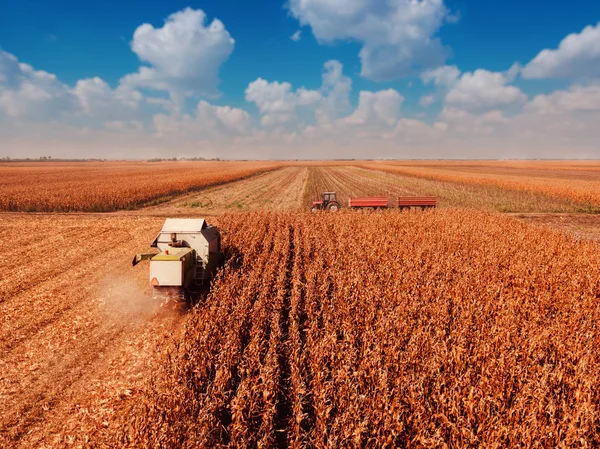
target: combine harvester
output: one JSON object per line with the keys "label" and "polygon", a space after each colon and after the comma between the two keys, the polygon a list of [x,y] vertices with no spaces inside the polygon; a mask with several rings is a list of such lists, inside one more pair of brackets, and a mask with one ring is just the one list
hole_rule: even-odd
{"label": "combine harvester", "polygon": [[150,246],[154,248],[158,248],[159,252],[145,253],[139,253],[134,258],[132,263],[133,267],[143,260],[150,260],[150,283],[153,288],[153,298],[184,300],[188,299],[195,300],[209,285],[217,270],[223,261],[220,234],[216,228],[210,225],[203,219],[166,219],[162,229],[153,241]]}
{"label": "combine harvester", "polygon": [[[348,201],[348,207],[352,209],[382,209],[397,208],[401,209],[420,208],[423,210],[437,207],[437,198],[429,196],[422,196],[420,197],[399,197],[395,202],[391,202],[388,197],[370,197],[350,198]],[[310,211],[315,212],[321,210],[325,210],[333,212],[338,212],[341,208],[340,204],[337,200],[336,192],[323,192],[321,201],[313,201]]]}

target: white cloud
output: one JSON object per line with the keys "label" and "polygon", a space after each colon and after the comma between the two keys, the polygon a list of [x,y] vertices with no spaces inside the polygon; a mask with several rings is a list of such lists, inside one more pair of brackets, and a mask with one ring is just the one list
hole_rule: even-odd
{"label": "white cloud", "polygon": [[312,106],[318,103],[321,99],[321,95],[319,92],[302,88],[292,91],[292,87],[290,83],[285,82],[281,83],[276,81],[269,82],[261,78],[259,78],[250,84],[245,92],[246,100],[250,102],[254,102],[262,115],[261,123],[265,126],[272,126],[295,122],[297,118],[297,108],[304,106]]}
{"label": "white cloud", "polygon": [[580,33],[574,33],[566,36],[556,50],[546,49],[540,52],[523,70],[523,77],[530,79],[553,78],[592,78],[600,76],[600,22],[594,27],[589,25]]}
{"label": "white cloud", "polygon": [[250,115],[244,110],[227,106],[215,106],[210,104],[205,101],[200,101],[197,108],[196,115],[196,119],[201,121],[205,124],[213,121],[216,122],[217,127],[227,132],[234,133],[242,135],[250,132],[252,123]]}
{"label": "white cloud", "polygon": [[424,84],[433,84],[437,89],[436,93],[421,98],[421,106],[425,107],[433,103],[436,97],[444,97],[445,106],[475,112],[484,112],[498,108],[504,108],[514,106],[521,106],[527,101],[527,96],[516,87],[509,85],[518,75],[521,69],[518,64],[514,64],[510,69],[504,72],[493,72],[481,69],[461,74],[460,70],[455,66],[444,66],[422,72],[421,78]]}
{"label": "white cloud", "polygon": [[445,99],[446,104],[453,107],[475,112],[484,112],[492,109],[511,106],[512,105],[521,105],[526,102],[527,97],[519,88],[508,85],[510,78],[506,73],[496,72],[491,72],[483,69],[479,69],[471,73],[464,73],[449,91]]}
{"label": "white cloud", "polygon": [[[13,55],[0,50],[0,133],[2,156],[35,157],[45,153],[57,157],[115,157],[192,156],[253,158],[428,157],[600,157],[600,84],[591,82],[574,85],[567,89],[536,96],[531,101],[512,83],[522,70],[517,64],[505,72],[493,72],[482,69],[464,73],[452,65],[425,71],[421,77],[424,84],[433,85],[434,92],[421,97],[422,106],[443,100],[443,111],[437,116],[424,112],[408,117],[402,115],[403,96],[393,89],[360,92],[357,107],[352,107],[352,80],[345,76],[341,62],[329,61],[324,65],[321,86],[312,90],[279,81],[269,82],[261,78],[248,85],[245,98],[257,106],[261,124],[243,109],[200,101],[190,114],[170,99],[143,96],[127,79],[114,89],[100,78],[82,79],[70,87],[53,75],[19,62]],[[167,69],[154,65],[142,68],[138,74],[151,82],[158,82],[157,73],[164,75],[160,80],[171,94],[174,86],[184,86],[185,71],[172,67],[178,77],[166,77]],[[350,1],[339,6],[351,8],[358,2]],[[186,96],[189,91],[176,90]],[[216,81],[218,69],[212,72]]]}
{"label": "white cloud", "polygon": [[421,76],[422,81],[426,84],[432,83],[437,87],[446,88],[450,88],[458,82],[461,72],[456,66],[443,66],[424,71]]}
{"label": "white cloud", "polygon": [[526,107],[527,110],[538,114],[557,114],[583,112],[583,113],[596,112],[600,111],[600,84],[585,86],[576,85],[571,87],[567,90],[557,91],[550,94],[544,94],[536,96]]}
{"label": "white cloud", "polygon": [[104,81],[98,77],[78,80],[73,88],[59,81],[55,75],[35,69],[28,64],[20,63],[15,56],[0,50],[0,115],[4,114],[14,121],[27,122],[35,121],[66,122],[102,127],[103,121],[134,120],[140,113],[139,106],[143,99],[142,95],[137,91],[123,85],[113,89]]}
{"label": "white cloud", "polygon": [[322,124],[330,123],[338,118],[346,115],[351,112],[352,108],[350,100],[350,95],[352,88],[352,80],[343,74],[343,66],[339,61],[331,60],[324,63],[324,70],[322,78],[322,85],[321,89],[322,95],[322,99],[315,113],[317,121]]}
{"label": "white cloud", "polygon": [[262,116],[261,121],[262,125],[267,127],[280,126],[297,126],[314,118],[321,125],[332,124],[339,118],[349,115],[352,110],[350,95],[352,88],[352,80],[343,74],[343,65],[338,61],[332,60],[325,63],[322,78],[322,85],[319,90],[310,90],[302,87],[294,91],[290,83],[277,81],[269,82],[260,78],[251,83],[245,91],[246,100],[256,104]]}
{"label": "white cloud", "polygon": [[173,100],[163,98],[149,97],[143,97],[146,104],[159,107],[163,109],[172,113],[179,113],[179,108],[177,104],[173,102]]}
{"label": "white cloud", "polygon": [[234,48],[234,40],[220,20],[214,19],[210,24],[206,24],[206,15],[203,11],[187,8],[169,16],[162,28],[155,28],[149,24],[143,24],[136,29],[131,44],[132,49],[143,62],[149,63],[150,67],[142,66],[137,73],[125,76],[122,80],[123,85],[144,87],[160,90],[166,90],[177,103],[181,104],[186,96],[197,94],[212,95],[216,93],[219,81],[218,75],[221,65],[228,59]]}
{"label": "white cloud", "polygon": [[77,82],[73,91],[79,100],[85,114],[91,117],[106,118],[113,120],[118,117],[129,117],[138,113],[140,104],[144,97],[137,91],[125,86],[120,86],[113,90],[108,84],[98,77],[94,78],[84,79]]}
{"label": "white cloud", "polygon": [[297,42],[301,40],[301,36],[302,32],[301,30],[297,30],[290,38],[292,41]]}
{"label": "white cloud", "polygon": [[0,49],[0,112],[12,118],[26,117],[30,119],[56,119],[63,113],[78,107],[77,99],[66,85],[60,82],[54,75],[44,71],[36,70],[28,64],[20,63],[16,57]]}
{"label": "white cloud", "polygon": [[191,141],[200,141],[217,146],[226,141],[233,141],[236,136],[249,135],[252,131],[252,120],[249,114],[244,110],[227,106],[216,106],[200,100],[193,115],[188,114],[178,115],[157,114],[153,118],[153,124],[158,138],[171,142],[180,140]]}
{"label": "white cloud", "polygon": [[404,98],[394,88],[377,92],[361,91],[359,95],[359,103],[353,114],[339,121],[344,125],[360,125],[364,126],[368,125],[375,126],[382,125],[391,127],[395,125],[400,117],[400,111]]}
{"label": "white cloud", "polygon": [[390,80],[410,74],[416,68],[433,67],[443,62],[446,52],[441,43],[435,36],[449,14],[443,0],[398,0],[382,1],[360,0],[290,0],[288,6],[293,16],[297,18],[301,24],[310,26],[315,37],[321,42],[329,43],[342,40],[353,40],[363,44],[360,54],[362,65],[361,76],[375,80]]}

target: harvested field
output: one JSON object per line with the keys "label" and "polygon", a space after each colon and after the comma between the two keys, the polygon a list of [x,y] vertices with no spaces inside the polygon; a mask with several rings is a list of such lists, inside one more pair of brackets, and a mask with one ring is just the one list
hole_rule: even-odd
{"label": "harvested field", "polygon": [[0,211],[25,211],[29,212],[50,211],[110,211],[133,208],[152,203],[164,202],[175,196],[188,192],[237,180],[280,167],[281,164],[269,162],[164,162],[156,163],[134,162],[79,162],[73,163],[0,163]]}
{"label": "harvested field", "polygon": [[365,196],[385,196],[394,197],[408,195],[418,196],[425,195],[437,196],[440,207],[461,207],[501,212],[575,212],[578,207],[569,201],[545,196],[537,193],[504,189],[494,186],[472,185],[429,179],[422,179],[397,173],[357,167],[310,167],[304,202],[307,208],[313,200],[319,198],[322,191],[336,191],[344,206],[350,197]]}
{"label": "harvested field", "polygon": [[[308,167],[286,167],[256,175],[250,178],[215,187],[208,188],[195,193],[179,197],[169,202],[156,206],[143,209],[144,214],[173,216],[186,215],[215,216],[226,212],[256,210],[299,210],[302,206],[302,201],[308,176]],[[139,214],[141,210],[134,213]]]}
{"label": "harvested field", "polygon": [[502,163],[498,165],[491,163],[466,163],[460,164],[456,162],[447,164],[437,161],[422,164],[398,162],[368,163],[358,164],[362,167],[436,181],[443,181],[458,184],[500,188],[505,191],[514,192],[521,192],[540,195],[548,199],[560,200],[568,202],[580,212],[600,212],[600,167],[598,163],[577,164],[573,162],[561,164],[528,164],[522,167],[519,162],[514,164]]}
{"label": "harvested field", "polygon": [[[346,162],[320,164],[313,162],[169,162],[153,163],[131,162],[47,163],[0,163],[0,211],[109,211],[144,208],[144,214],[196,214],[217,215],[225,212],[261,209],[273,210],[306,207],[325,190],[336,190],[345,204],[349,196],[366,195],[433,195],[439,198],[441,206],[472,208],[503,212],[550,212],[571,213],[581,211],[595,211],[595,207],[567,195],[564,187],[572,184],[588,196],[594,194],[600,184],[600,172],[580,166],[540,169],[506,168],[502,165],[441,165],[391,165],[387,163],[356,163],[352,167]],[[526,188],[532,182],[534,187]]]}
{"label": "harvested field", "polygon": [[165,343],[177,333],[184,314],[180,306],[171,305],[164,307],[152,302],[147,287],[147,271],[131,268],[131,255],[146,246],[162,223],[162,219],[124,217],[120,218],[77,215],[47,216],[19,214],[11,215],[3,214],[0,219],[0,271],[5,274],[0,278],[0,431],[0,447],[63,447],[84,422],[99,427],[115,419],[114,415],[148,377]]}
{"label": "harvested field", "polygon": [[112,431],[96,434],[99,445],[142,447],[385,447],[594,447],[600,444],[599,390],[600,366],[598,321],[600,317],[600,249],[595,243],[579,242],[561,233],[536,228],[509,218],[478,212],[447,210],[427,213],[337,214],[242,214],[222,217],[221,227],[237,231],[227,234],[228,267],[206,302],[189,317],[183,337],[165,361],[152,384],[129,403],[131,407]]}

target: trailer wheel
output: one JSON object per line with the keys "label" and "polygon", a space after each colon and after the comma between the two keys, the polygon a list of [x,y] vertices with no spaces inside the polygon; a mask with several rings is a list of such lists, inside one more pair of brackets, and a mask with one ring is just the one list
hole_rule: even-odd
{"label": "trailer wheel", "polygon": [[331,212],[338,212],[340,208],[339,204],[336,202],[330,202],[328,206],[328,210]]}

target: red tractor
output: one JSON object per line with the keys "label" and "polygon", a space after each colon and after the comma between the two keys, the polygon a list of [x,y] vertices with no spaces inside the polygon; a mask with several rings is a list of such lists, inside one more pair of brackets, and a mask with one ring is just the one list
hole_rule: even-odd
{"label": "red tractor", "polygon": [[322,201],[313,201],[311,209],[311,212],[315,212],[319,210],[326,210],[332,212],[336,212],[340,210],[340,205],[337,201],[336,192],[324,192],[322,195]]}

